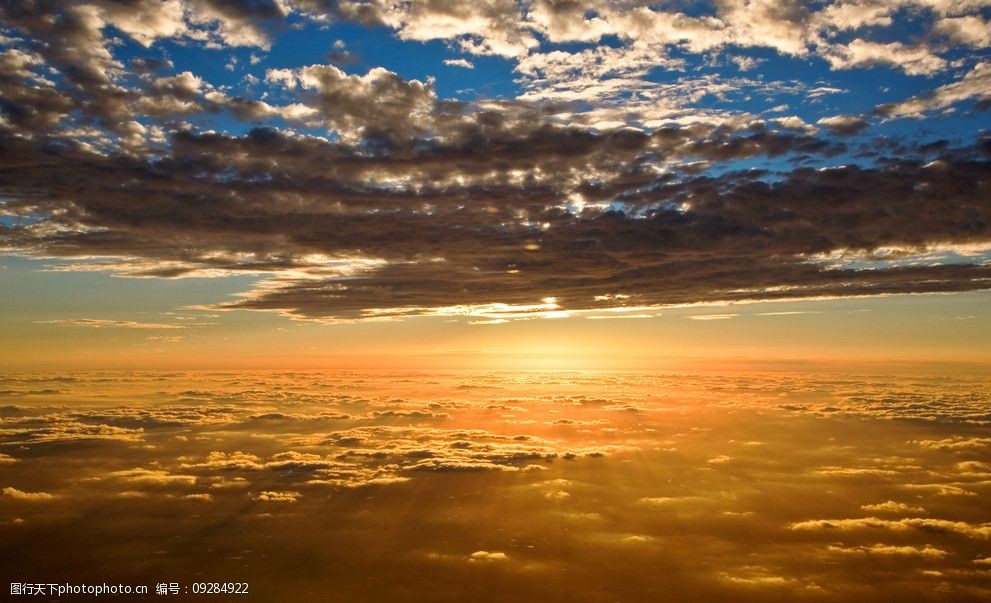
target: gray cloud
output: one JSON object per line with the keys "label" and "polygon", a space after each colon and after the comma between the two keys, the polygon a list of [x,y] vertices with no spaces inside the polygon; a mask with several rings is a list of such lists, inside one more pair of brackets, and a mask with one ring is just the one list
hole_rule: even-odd
{"label": "gray cloud", "polygon": [[848,136],[858,134],[867,127],[867,123],[860,117],[847,115],[839,115],[823,118],[817,121],[817,124],[828,128],[835,134],[843,136]]}
{"label": "gray cloud", "polygon": [[[988,267],[978,264],[896,266],[881,270],[837,269],[815,259],[840,249],[867,254],[882,246],[922,252],[933,243],[980,244],[989,240],[988,163],[976,149],[948,151],[938,166],[905,159],[870,168],[796,169],[790,173],[736,172],[717,177],[658,175],[648,168],[662,156],[678,155],[718,161],[828,149],[828,143],[807,137],[766,131],[736,133],[688,128],[595,134],[575,129],[544,126],[521,135],[505,124],[489,126],[481,115],[472,127],[422,151],[362,153],[349,146],[258,129],[243,137],[179,132],[173,138],[170,155],[157,160],[103,157],[65,143],[35,143],[8,138],[3,164],[19,167],[0,179],[7,213],[38,212],[47,218],[4,228],[5,245],[30,253],[64,256],[123,256],[139,259],[115,264],[125,274],[167,276],[201,273],[271,272],[268,285],[224,307],[283,310],[302,316],[350,318],[427,314],[438,308],[496,303],[526,305],[551,296],[563,310],[610,306],[609,295],[624,293],[630,306],[730,300],[986,289]],[[81,268],[109,269],[106,265],[83,262]],[[131,203],[139,189],[143,204]]]}

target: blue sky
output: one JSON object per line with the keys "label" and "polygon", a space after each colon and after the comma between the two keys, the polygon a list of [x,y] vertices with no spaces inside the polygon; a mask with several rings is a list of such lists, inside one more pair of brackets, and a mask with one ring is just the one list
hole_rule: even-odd
{"label": "blue sky", "polygon": [[[837,30],[837,22],[821,30],[830,32],[829,43],[838,48],[858,39],[880,44],[903,44],[946,60],[946,67],[913,74],[893,56],[890,61],[872,60],[846,68],[833,68],[820,50],[797,55],[782,52],[771,43],[747,45],[728,41],[697,52],[680,44],[659,45],[652,51],[683,62],[674,68],[661,64],[643,73],[645,83],[666,84],[709,77],[730,87],[704,96],[689,106],[709,110],[765,116],[797,116],[811,124],[824,117],[839,115],[869,115],[876,106],[922,95],[956,81],[987,56],[986,49],[934,37],[940,22],[964,19],[988,19],[988,8],[979,8],[963,14],[926,9],[923,3],[905,3],[888,11],[889,24]],[[380,66],[404,79],[430,82],[438,98],[468,102],[489,99],[513,99],[525,92],[517,56],[473,54],[460,47],[461,40],[483,38],[485,34],[401,40],[394,27],[356,23],[343,19],[322,22],[294,12],[283,21],[261,24],[269,33],[268,48],[249,45],[208,47],[184,37],[161,37],[147,47],[108,23],[103,35],[114,38],[113,56],[125,64],[134,58],[159,58],[171,61],[174,74],[189,71],[228,94],[292,102],[297,94],[263,81],[269,69],[296,69],[306,65],[331,64],[354,76]],[[962,102],[951,107],[951,115],[930,115],[925,119],[870,120],[880,134],[923,140],[945,138],[962,145],[988,124],[987,115],[973,115],[972,103]],[[532,35],[539,44],[529,54],[557,52],[575,54],[600,47],[623,49],[631,42],[612,33],[588,42],[552,41],[538,29]],[[264,120],[245,122],[222,112],[190,116],[197,126],[241,134]],[[685,7],[686,16],[714,16],[720,13],[704,3],[692,3]],[[734,60],[753,60],[753,66],[742,70]],[[473,68],[445,64],[445,61],[461,61]],[[809,96],[810,89],[835,90]],[[276,119],[270,123],[300,128]],[[301,128],[318,133],[321,128]],[[244,78],[258,78],[258,84]]]}
{"label": "blue sky", "polygon": [[[175,0],[122,3],[94,0],[74,3],[7,2],[0,9],[0,136],[6,151],[0,193],[0,245],[6,255],[4,275],[32,291],[5,297],[13,312],[35,323],[107,326],[93,291],[108,291],[107,315],[141,307],[233,315],[249,309],[301,324],[397,321],[428,317],[474,325],[615,313],[652,316],[668,307],[964,293],[986,289],[991,265],[990,3],[984,0],[665,2],[447,1]],[[50,321],[36,316],[39,299],[65,288]]]}

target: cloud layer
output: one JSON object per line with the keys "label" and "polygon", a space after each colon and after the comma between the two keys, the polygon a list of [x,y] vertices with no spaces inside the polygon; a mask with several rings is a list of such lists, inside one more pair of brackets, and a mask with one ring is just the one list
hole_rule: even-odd
{"label": "cloud layer", "polygon": [[[61,270],[97,270],[142,277],[261,275],[260,285],[222,308],[263,309],[328,320],[380,319],[435,314],[531,317],[619,306],[634,308],[700,302],[987,289],[989,229],[989,141],[977,127],[955,141],[868,135],[881,121],[987,105],[983,3],[840,2],[821,7],[781,0],[713,4],[693,14],[637,3],[492,1],[481,8],[447,2],[172,2],[6,3],[0,12],[5,27],[0,102],[0,243],[19,255],[66,259]],[[179,42],[211,52],[247,48],[264,55],[288,28],[345,22],[386,29],[402,44],[441,40],[468,56],[504,56],[516,79],[516,97],[444,97],[435,79],[405,77],[385,66],[351,67],[322,63],[273,67],[251,53],[255,71],[235,86],[175,65],[164,49]],[[954,67],[960,77],[921,93],[857,113],[835,112],[813,119],[747,105],[757,95],[769,106],[784,94],[818,100],[846,90],[826,84],[748,76],[763,60],[738,53],[762,48],[837,70],[883,68],[923,77]],[[902,22],[923,23],[934,32],[930,42],[871,40],[878,30],[901,31]],[[885,249],[918,262],[830,265],[819,258],[874,258]],[[953,263],[926,261],[928,252],[946,245],[982,250]],[[728,67],[695,76],[690,65],[706,54]],[[445,68],[461,70],[474,64],[467,58],[446,60]],[[349,52],[339,39],[330,55]]]}
{"label": "cloud layer", "polygon": [[[5,568],[14,580],[43,564],[61,580],[83,580],[96,564],[140,584],[144,570],[133,565],[134,554],[148,555],[156,573],[193,581],[205,570],[244,573],[255,592],[316,601],[332,585],[346,602],[399,595],[413,602],[480,598],[496,579],[503,591],[564,601],[595,601],[603,591],[636,600],[656,590],[672,601],[798,599],[813,595],[822,601],[979,600],[988,592],[986,564],[991,527],[979,501],[991,493],[991,441],[987,436],[988,378],[967,376],[770,374],[737,376],[580,373],[455,374],[338,372],[95,373],[8,375],[2,380],[0,536],[19,551]],[[66,546],[66,553],[52,555],[52,538]]]}

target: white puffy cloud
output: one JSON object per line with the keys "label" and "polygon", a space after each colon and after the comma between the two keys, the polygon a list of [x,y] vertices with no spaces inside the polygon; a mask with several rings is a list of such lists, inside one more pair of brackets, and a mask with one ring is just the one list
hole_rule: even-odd
{"label": "white puffy cloud", "polygon": [[978,63],[958,81],[941,86],[926,94],[915,96],[900,102],[884,105],[878,108],[878,112],[884,115],[894,117],[906,116],[911,117],[922,117],[926,112],[944,109],[956,103],[974,98],[983,103],[991,99],[991,62],[983,61]]}
{"label": "white puffy cloud", "polygon": [[932,31],[947,37],[954,42],[983,49],[991,44],[991,22],[976,15],[944,18],[938,20]]}
{"label": "white puffy cloud", "polygon": [[824,52],[824,57],[834,69],[850,69],[856,67],[868,67],[887,64],[899,67],[910,75],[934,75],[945,69],[949,63],[926,46],[916,45],[907,45],[901,42],[882,43],[857,38],[847,44],[829,46]]}
{"label": "white puffy cloud", "polygon": [[474,65],[470,60],[464,59],[458,58],[460,59],[447,59],[443,61],[445,65],[467,69],[473,69]]}
{"label": "white puffy cloud", "polygon": [[123,32],[145,47],[149,46],[159,38],[171,38],[186,34],[188,30],[184,17],[185,8],[180,0],[139,0],[130,2],[99,2],[103,17],[107,22]]}
{"label": "white puffy cloud", "polygon": [[424,41],[437,39],[456,40],[464,51],[474,54],[512,57],[524,55],[539,43],[524,26],[519,5],[513,0],[480,0],[469,2],[458,0],[422,0],[405,5],[400,12],[392,14],[400,39]]}

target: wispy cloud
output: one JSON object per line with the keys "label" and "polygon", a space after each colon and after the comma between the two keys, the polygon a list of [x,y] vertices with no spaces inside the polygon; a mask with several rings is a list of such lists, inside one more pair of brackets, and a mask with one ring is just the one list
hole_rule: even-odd
{"label": "wispy cloud", "polygon": [[182,324],[160,323],[120,320],[76,318],[78,319],[55,319],[39,321],[35,321],[36,324],[79,327],[100,328],[167,330],[185,329],[189,325]]}

